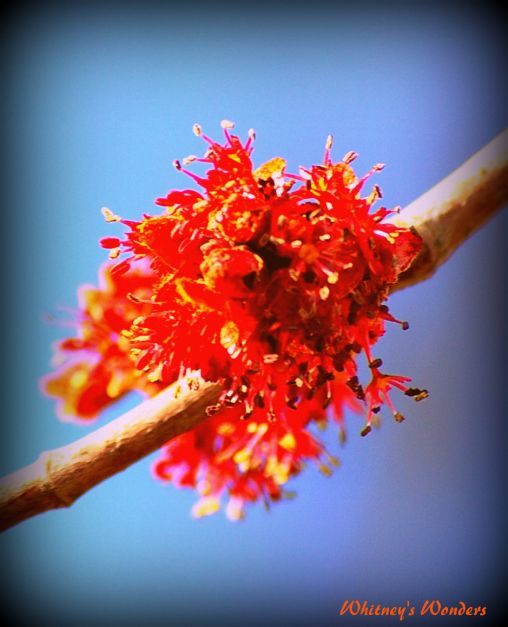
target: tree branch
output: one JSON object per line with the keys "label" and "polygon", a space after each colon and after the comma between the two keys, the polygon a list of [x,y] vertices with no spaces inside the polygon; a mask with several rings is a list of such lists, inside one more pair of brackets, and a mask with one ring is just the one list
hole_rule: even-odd
{"label": "tree branch", "polygon": [[222,387],[216,383],[206,383],[195,379],[196,384],[182,390],[183,383],[176,383],[111,422],[71,444],[42,453],[36,462],[2,478],[0,482],[0,530],[4,530],[30,517],[48,510],[70,506],[76,499],[96,485],[158,449],[167,441],[193,428],[206,417],[206,407],[217,403]]}
{"label": "tree branch", "polygon": [[449,175],[402,210],[393,222],[402,226],[414,227],[423,239],[424,245],[420,254],[408,270],[401,275],[394,289],[401,289],[429,278],[469,236],[477,230],[495,213],[508,203],[508,129],[506,129]]}
{"label": "tree branch", "polygon": [[[42,453],[36,462],[2,478],[0,482],[0,530],[5,530],[28,518],[49,510],[70,506],[74,501],[93,487],[161,447],[169,440],[195,427],[206,418],[206,408],[216,403],[222,390],[218,383],[196,382],[183,390],[184,382],[177,383],[123,415],[84,437],[66,446]],[[393,222],[414,227],[424,239],[423,251],[402,277],[394,289],[400,289],[424,280],[431,276],[467,238],[508,202],[508,130],[503,132],[451,174],[404,209]]]}

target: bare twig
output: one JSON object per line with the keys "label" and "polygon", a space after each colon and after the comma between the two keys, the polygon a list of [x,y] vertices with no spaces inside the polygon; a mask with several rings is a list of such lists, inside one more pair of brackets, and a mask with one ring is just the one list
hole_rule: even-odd
{"label": "bare twig", "polygon": [[470,235],[477,230],[496,212],[504,207],[508,202],[508,128],[453,172],[402,210],[394,222],[401,225],[414,227],[424,240],[423,250],[407,271],[401,275],[395,289],[400,289],[428,279]]}
{"label": "bare twig", "polygon": [[[70,506],[76,499],[96,485],[164,445],[167,441],[193,428],[206,418],[206,407],[217,403],[221,390],[219,384],[200,382],[199,388],[192,386],[176,395],[176,384],[99,429],[71,444],[42,454],[36,462],[0,480],[0,529],[4,530],[28,518],[51,509]],[[395,222],[416,228],[424,240],[424,249],[411,268],[405,272],[395,290],[427,279],[454,251],[468,237],[508,202],[508,132],[506,130],[446,178],[405,208],[397,217]]]}
{"label": "bare twig", "polygon": [[66,446],[42,453],[36,462],[2,478],[0,482],[0,529],[4,530],[30,517],[48,510],[69,506],[79,497],[97,484],[126,468],[159,448],[166,442],[180,434],[193,428],[206,417],[206,408],[216,403],[222,390],[219,384],[201,382],[177,393],[178,384],[169,387],[154,397],[145,401],[123,415],[84,437]]}

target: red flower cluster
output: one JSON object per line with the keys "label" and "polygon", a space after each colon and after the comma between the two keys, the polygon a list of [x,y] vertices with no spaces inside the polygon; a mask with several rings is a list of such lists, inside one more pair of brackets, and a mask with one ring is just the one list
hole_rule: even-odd
{"label": "red flower cluster", "polygon": [[[197,369],[205,380],[221,381],[224,390],[218,406],[208,409],[211,417],[193,431],[168,442],[154,468],[155,475],[178,486],[196,487],[201,496],[193,512],[199,516],[219,509],[221,496],[230,496],[226,511],[233,520],[242,517],[245,503],[262,499],[267,503],[282,498],[284,484],[301,470],[303,461],[314,460],[325,473],[336,462],[308,430],[312,423],[324,424],[329,417],[339,423],[342,434],[344,405],[366,406],[365,436],[383,404],[387,404],[398,422],[403,419],[391,402],[389,391],[395,387],[419,401],[427,391],[407,387],[408,378],[381,372],[382,361],[372,357],[371,348],[383,333],[387,320],[408,326],[392,317],[385,303],[390,288],[419,252],[421,240],[414,232],[382,221],[394,211],[371,208],[382,194],[376,184],[366,196],[360,195],[368,178],[383,167],[378,165],[360,179],[350,166],[357,154],[349,153],[338,163],[332,163],[328,138],[323,164],[301,169],[299,175],[287,174],[284,159],[276,158],[254,170],[251,162],[253,131],[245,143],[230,133],[231,123],[224,122],[225,143],[220,144],[203,135],[198,124],[193,130],[209,144],[204,158],[191,157],[174,165],[194,179],[201,190],[172,191],[155,202],[166,209],[157,216],[146,215],[138,222],[123,220],[106,210],[107,220],[120,221],[130,229],[123,240],[111,236],[101,240],[112,258],[128,255],[103,271],[108,283],[99,290],[84,290],[80,337],[60,343],[59,352],[72,357],[76,351],[89,357],[65,362],[63,371],[46,379],[47,392],[64,400],[64,411],[90,418],[126,390],[135,388],[150,393]],[[372,377],[364,389],[358,378],[357,357],[364,352]],[[182,167],[193,161],[209,165],[202,177]]]}
{"label": "red flower cluster", "polygon": [[152,382],[148,377],[134,367],[130,354],[130,345],[124,334],[138,316],[147,314],[151,309],[151,289],[154,278],[146,263],[140,263],[137,267],[122,275],[112,273],[112,266],[104,263],[99,272],[99,288],[83,284],[78,293],[79,313],[75,323],[79,331],[79,336],[65,339],[56,344],[53,362],[57,370],[41,379],[42,390],[58,399],[58,416],[65,421],[77,419],[84,422],[94,419],[104,408],[130,390],[136,389],[151,395],[160,390],[160,384]]}

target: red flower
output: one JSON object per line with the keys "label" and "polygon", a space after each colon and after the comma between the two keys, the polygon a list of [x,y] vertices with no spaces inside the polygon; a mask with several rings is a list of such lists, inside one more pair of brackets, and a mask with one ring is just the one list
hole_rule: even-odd
{"label": "red flower", "polygon": [[[376,166],[360,179],[350,166],[356,155],[350,152],[336,164],[330,159],[331,139],[327,141],[323,164],[301,169],[299,176],[285,173],[285,161],[277,157],[255,170],[251,161],[253,132],[244,143],[230,133],[231,123],[224,123],[225,143],[220,144],[203,135],[199,126],[194,129],[209,144],[205,157],[184,159],[207,164],[208,170],[199,177],[175,162],[176,167],[191,176],[203,191],[172,191],[155,202],[166,209],[161,215],[143,217],[139,222],[124,221],[106,210],[106,220],[123,222],[129,229],[125,239],[104,238],[101,245],[112,250],[111,257],[128,254],[107,273],[114,288],[95,293],[94,305],[102,309],[100,327],[108,330],[99,334],[88,303],[82,324],[97,361],[93,369],[81,369],[84,387],[54,390],[61,378],[52,377],[53,394],[64,397],[73,410],[82,415],[85,391],[94,399],[86,410],[91,417],[113,396],[108,395],[108,377],[117,376],[120,393],[131,387],[146,389],[149,381],[162,387],[196,369],[204,379],[220,381],[225,388],[214,416],[191,432],[168,443],[154,469],[155,475],[178,486],[196,487],[201,496],[194,513],[207,514],[217,510],[221,497],[229,495],[228,516],[241,518],[245,503],[261,498],[268,503],[283,497],[282,487],[310,458],[328,473],[330,459],[321,444],[308,431],[313,423],[324,424],[330,416],[337,421],[343,434],[343,405],[366,406],[365,435],[381,405],[387,404],[397,420],[401,419],[387,392],[396,387],[419,400],[427,392],[403,385],[409,378],[382,374],[380,359],[372,359],[371,348],[384,332],[386,321],[402,323],[393,317],[385,304],[390,288],[419,252],[421,240],[414,232],[382,221],[394,211],[371,208],[382,195],[376,184],[366,196],[360,195],[369,177],[383,166]],[[127,289],[120,288],[122,277],[142,276],[143,299],[127,300]],[[363,352],[371,368],[372,379],[364,391],[358,377],[357,357]],[[104,320],[111,307],[120,314],[113,324]],[[67,365],[65,382],[75,375]],[[74,352],[72,345],[61,345],[60,350]],[[151,269],[140,273],[140,263]]]}
{"label": "red flower", "polygon": [[80,315],[75,322],[79,335],[57,342],[54,360],[59,369],[42,379],[41,386],[45,393],[58,399],[58,414],[62,420],[83,419],[87,421],[96,417],[108,405],[130,390],[135,388],[151,395],[160,389],[160,385],[151,382],[137,370],[130,356],[130,346],[125,334],[135,318],[151,310],[151,304],[148,299],[153,278],[142,263],[125,274],[113,274],[111,265],[103,265],[99,272],[100,287],[82,286],[79,292]]}

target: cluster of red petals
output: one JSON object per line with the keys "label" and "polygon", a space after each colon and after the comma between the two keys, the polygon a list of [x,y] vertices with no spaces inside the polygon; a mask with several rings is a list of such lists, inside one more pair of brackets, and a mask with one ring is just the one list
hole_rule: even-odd
{"label": "cluster of red petals", "polygon": [[[209,144],[205,156],[174,163],[197,183],[200,190],[172,191],[155,202],[165,210],[156,216],[145,215],[139,222],[123,220],[106,210],[106,219],[121,222],[129,229],[123,240],[109,236],[101,241],[112,257],[124,257],[104,270],[108,283],[99,290],[83,290],[81,336],[59,344],[59,352],[65,354],[64,370],[46,379],[47,392],[64,399],[64,411],[89,418],[127,389],[140,389],[149,393],[197,370],[205,380],[221,381],[224,391],[217,407],[209,408],[210,418],[193,431],[168,442],[153,470],[160,479],[197,489],[201,496],[193,511],[199,516],[218,510],[222,496],[229,498],[226,511],[231,519],[242,517],[245,503],[263,499],[267,504],[284,496],[283,485],[300,471],[305,460],[314,460],[325,473],[336,462],[309,431],[312,423],[325,424],[331,417],[343,432],[344,405],[365,406],[364,436],[370,430],[376,415],[385,403],[398,421],[402,420],[389,395],[393,387],[420,401],[427,391],[406,386],[410,378],[383,373],[381,360],[372,356],[371,348],[384,332],[386,321],[408,325],[393,318],[385,304],[390,288],[420,251],[421,240],[414,232],[382,221],[394,211],[372,206],[382,196],[377,184],[363,197],[366,180],[383,166],[378,165],[359,179],[350,165],[357,155],[351,152],[334,164],[331,159],[329,138],[322,164],[300,169],[299,175],[287,174],[284,159],[276,158],[254,170],[251,159],[253,131],[244,143],[230,132],[231,124],[223,123],[225,142],[217,143],[193,128]],[[365,388],[359,380],[357,358],[363,352],[372,374]],[[207,164],[201,177],[184,168],[191,161]]]}
{"label": "cluster of red petals", "polygon": [[99,287],[82,285],[78,294],[79,309],[74,323],[78,330],[78,335],[59,341],[54,347],[53,363],[56,370],[42,379],[41,386],[44,392],[57,399],[57,412],[62,421],[77,420],[85,422],[96,418],[103,409],[130,390],[136,390],[151,395],[160,390],[161,386],[136,369],[130,356],[130,346],[125,334],[135,319],[151,310],[150,296],[154,277],[147,265],[142,263],[125,274],[113,273],[111,264],[103,264],[99,271]]}

